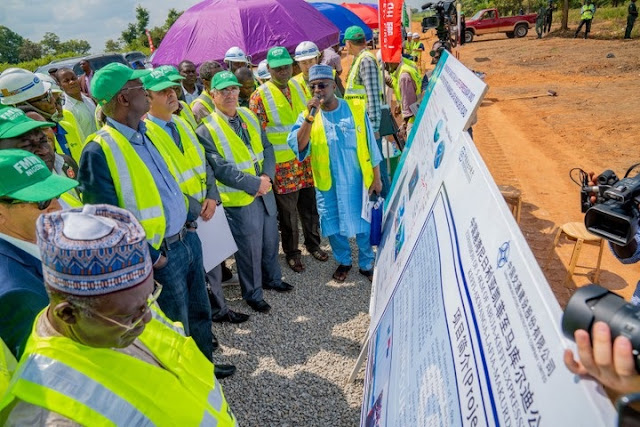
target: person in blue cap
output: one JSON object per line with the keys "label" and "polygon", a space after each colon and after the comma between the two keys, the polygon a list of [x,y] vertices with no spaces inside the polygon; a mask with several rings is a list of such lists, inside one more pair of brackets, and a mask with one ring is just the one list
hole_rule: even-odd
{"label": "person in blue cap", "polygon": [[333,275],[334,281],[343,282],[352,266],[349,238],[355,236],[359,250],[358,261],[360,273],[372,281],[374,254],[369,240],[370,225],[361,215],[363,191],[380,194],[382,187],[379,165],[382,157],[377,145],[371,123],[367,117],[365,100],[356,98],[346,101],[336,97],[332,68],[326,65],[314,65],[309,71],[309,86],[314,95],[307,103],[307,109],[300,114],[286,141],[300,161],[311,156],[311,162],[322,235],[328,237],[335,259],[339,264]]}

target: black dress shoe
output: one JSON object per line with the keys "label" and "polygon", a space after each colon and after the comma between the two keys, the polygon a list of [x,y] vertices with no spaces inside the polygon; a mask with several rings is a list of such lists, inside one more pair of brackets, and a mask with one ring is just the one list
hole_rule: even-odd
{"label": "black dress shoe", "polygon": [[286,282],[282,281],[279,285],[272,286],[263,284],[263,289],[270,290],[274,290],[278,292],[288,292],[294,289],[294,286],[291,285]]}
{"label": "black dress shoe", "polygon": [[219,347],[219,342],[215,335],[213,335],[213,351],[217,350]]}
{"label": "black dress shoe", "polygon": [[236,324],[242,323],[247,321],[250,316],[246,314],[241,313],[232,311],[233,310],[229,310],[226,314],[220,316],[216,316],[212,317],[212,321],[220,323],[225,322]]}
{"label": "black dress shoe", "polygon": [[214,373],[216,378],[218,379],[222,379],[228,377],[232,375],[236,372],[236,367],[233,365],[217,364],[215,365],[214,366]]}
{"label": "black dress shoe", "polygon": [[255,311],[263,313],[270,311],[271,307],[266,301],[262,300],[258,301],[247,301],[247,304]]}

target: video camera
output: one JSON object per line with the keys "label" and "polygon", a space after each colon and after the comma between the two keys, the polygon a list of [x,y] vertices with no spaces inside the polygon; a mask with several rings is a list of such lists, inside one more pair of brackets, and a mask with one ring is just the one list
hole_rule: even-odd
{"label": "video camera", "polygon": [[432,63],[436,63],[444,50],[452,51],[452,43],[450,25],[456,25],[457,19],[457,15],[455,1],[447,1],[429,2],[422,5],[422,9],[432,13],[422,19],[422,32],[425,33],[428,29],[435,28],[438,39],[434,44],[429,54],[433,58]]}
{"label": "video camera", "polygon": [[[640,164],[634,165],[628,169],[623,179],[619,179],[613,171],[608,170],[599,175],[596,186],[589,186],[589,177],[583,170],[579,169],[581,178],[581,210],[585,215],[585,225],[588,231],[610,241],[615,244],[623,246],[627,245],[635,236],[640,218],[640,212],[638,208],[640,201],[640,174],[629,177],[630,172]],[[596,201],[593,205],[590,200],[592,194],[596,194]]]}

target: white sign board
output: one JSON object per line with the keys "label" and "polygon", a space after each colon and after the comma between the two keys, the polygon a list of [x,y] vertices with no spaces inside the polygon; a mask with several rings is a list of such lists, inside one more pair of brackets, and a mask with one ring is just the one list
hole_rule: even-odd
{"label": "white sign board", "polygon": [[422,106],[409,148],[404,153],[385,217],[382,242],[379,248],[371,307],[372,321],[361,425],[372,426],[498,426],[562,426],[613,425],[615,417],[612,405],[593,381],[577,381],[562,363],[562,353],[568,342],[560,330],[561,310],[520,231],[468,134],[462,131],[468,124],[458,103],[450,98],[454,92],[443,87],[443,70],[454,70],[456,77],[448,76],[449,83],[459,77],[465,87],[479,89],[467,112],[473,112],[485,91],[484,85],[450,55],[440,62],[430,84],[431,91]]}
{"label": "white sign board", "polygon": [[223,205],[218,205],[213,216],[209,221],[205,221],[198,217],[197,221],[198,227],[196,230],[201,241],[203,253],[203,264],[207,272],[214,268],[237,251],[237,247],[229,226],[224,210]]}

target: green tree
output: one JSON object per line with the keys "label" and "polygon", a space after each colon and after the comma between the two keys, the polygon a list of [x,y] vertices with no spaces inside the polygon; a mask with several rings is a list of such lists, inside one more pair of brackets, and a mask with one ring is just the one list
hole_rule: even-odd
{"label": "green tree", "polygon": [[119,41],[111,39],[110,39],[105,42],[105,51],[108,52],[117,52],[121,50],[121,45]]}
{"label": "green tree", "polygon": [[28,39],[24,39],[18,51],[18,58],[20,62],[30,61],[41,58],[43,55],[43,50],[41,45],[32,41]]}
{"label": "green tree", "polygon": [[0,26],[0,62],[11,63],[17,63],[19,60],[19,49],[22,44],[24,39],[18,34],[4,26]]}
{"label": "green tree", "polygon": [[50,32],[46,32],[41,42],[40,43],[42,47],[45,54],[54,54],[59,51],[61,41],[60,40],[59,36],[54,33]]}
{"label": "green tree", "polygon": [[145,30],[147,29],[149,22],[149,14],[148,10],[139,5],[136,8],[136,23],[137,35],[141,35],[145,34]]}
{"label": "green tree", "polygon": [[132,44],[137,38],[138,34],[137,33],[137,29],[135,24],[129,23],[127,29],[122,32],[121,35],[122,40],[128,45]]}
{"label": "green tree", "polygon": [[84,40],[71,39],[64,42],[60,43],[57,53],[67,52],[71,52],[75,53],[79,55],[84,55],[88,54],[91,48],[90,44]]}
{"label": "green tree", "polygon": [[183,13],[183,11],[177,11],[177,10],[173,8],[169,10],[164,26],[165,30],[168,31],[171,27]]}

